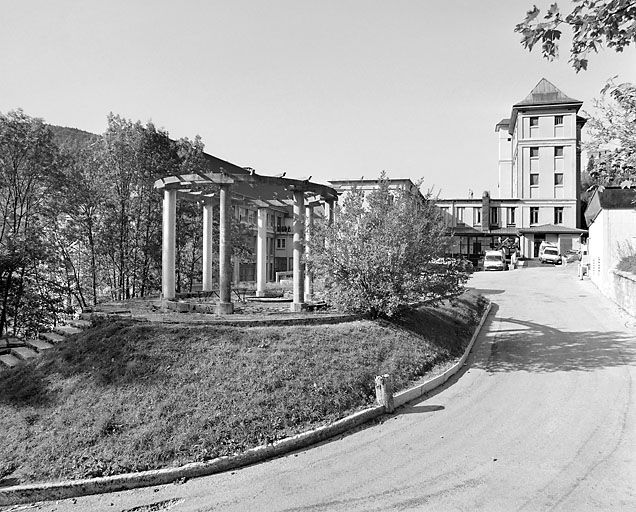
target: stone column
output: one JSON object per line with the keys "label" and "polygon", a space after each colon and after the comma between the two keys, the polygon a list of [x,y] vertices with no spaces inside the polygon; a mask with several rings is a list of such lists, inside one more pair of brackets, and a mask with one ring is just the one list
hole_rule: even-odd
{"label": "stone column", "polygon": [[267,249],[267,209],[261,206],[257,211],[257,259],[256,270],[257,272],[256,281],[257,286],[256,291],[256,297],[264,297],[265,295]]}
{"label": "stone column", "polygon": [[211,291],[213,288],[212,267],[213,253],[213,206],[212,199],[206,198],[203,205],[203,246],[202,291]]}
{"label": "stone column", "polygon": [[332,225],[334,220],[334,200],[333,199],[325,201],[325,217],[327,221],[328,225]]}
{"label": "stone column", "polygon": [[164,189],[162,230],[162,298],[166,300],[175,298],[175,263],[176,241],[175,233],[176,229],[176,205],[177,189]]}
{"label": "stone column", "polygon": [[217,314],[229,314],[233,313],[233,304],[231,301],[231,286],[232,270],[230,261],[231,255],[230,221],[231,211],[231,200],[229,194],[229,185],[225,184],[221,184],[219,198],[220,211],[219,218],[219,300],[217,310]]}
{"label": "stone column", "polygon": [[302,256],[304,249],[304,192],[295,190],[293,194],[294,198],[293,203],[293,301],[290,308],[292,312],[298,312],[303,310],[304,306],[304,270],[302,266]]}
{"label": "stone column", "polygon": [[[311,239],[313,228],[313,206],[307,205],[305,211],[305,250],[306,262],[310,252],[309,243]],[[313,301],[313,295],[314,291],[313,282],[313,272],[306,267],[305,270],[305,278],[304,301],[307,303]]]}

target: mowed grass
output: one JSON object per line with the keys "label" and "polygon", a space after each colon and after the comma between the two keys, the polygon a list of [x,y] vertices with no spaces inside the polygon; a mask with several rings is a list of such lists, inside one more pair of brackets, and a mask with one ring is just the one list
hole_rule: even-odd
{"label": "mowed grass", "polygon": [[49,480],[100,476],[183,464],[240,452],[332,421],[375,402],[374,376],[392,373],[397,389],[405,388],[435,366],[461,355],[472,334],[485,304],[481,298],[467,292],[452,306],[418,309],[394,324],[384,321],[360,321],[335,325],[292,327],[219,327],[106,321],[50,350],[41,359],[15,369],[0,371],[0,480],[0,485]]}

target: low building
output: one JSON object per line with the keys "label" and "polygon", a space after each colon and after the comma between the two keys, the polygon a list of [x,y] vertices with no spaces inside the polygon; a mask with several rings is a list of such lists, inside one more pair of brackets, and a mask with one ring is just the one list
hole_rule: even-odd
{"label": "low building", "polygon": [[589,274],[592,281],[603,291],[611,294],[614,280],[612,274],[621,257],[631,251],[636,251],[636,188],[605,187],[604,189],[595,191],[585,212],[585,217],[589,230],[588,252],[589,264]]}

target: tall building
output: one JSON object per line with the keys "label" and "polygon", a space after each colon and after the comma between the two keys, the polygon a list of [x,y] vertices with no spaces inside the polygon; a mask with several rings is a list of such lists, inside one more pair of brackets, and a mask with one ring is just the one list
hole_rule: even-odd
{"label": "tall building", "polygon": [[448,213],[449,224],[458,238],[457,253],[474,259],[487,249],[498,246],[505,239],[518,245],[524,257],[537,257],[540,243],[546,241],[556,243],[562,253],[576,245],[584,230],[580,229],[580,150],[581,130],[586,120],[578,114],[583,102],[567,96],[544,77],[524,99],[513,105],[510,117],[501,120],[495,127],[499,152],[497,198],[485,191],[481,199],[448,199],[439,201],[438,205]]}

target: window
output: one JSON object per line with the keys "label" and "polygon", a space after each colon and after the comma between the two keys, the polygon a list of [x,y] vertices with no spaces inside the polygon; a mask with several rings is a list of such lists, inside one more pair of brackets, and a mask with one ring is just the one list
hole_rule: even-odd
{"label": "window", "polygon": [[491,207],[490,212],[490,221],[491,225],[498,225],[498,208],[496,207]]}
{"label": "window", "polygon": [[480,225],[481,223],[481,208],[479,207],[475,207],[474,209],[473,207],[474,213],[474,225]]}
{"label": "window", "polygon": [[555,173],[554,176],[554,185],[557,186],[563,186],[563,173]]}
{"label": "window", "polygon": [[556,117],[555,115],[554,122],[555,126],[563,126],[563,116],[561,115],[557,115]]}
{"label": "window", "polygon": [[563,158],[563,154],[564,148],[563,146],[556,146],[555,149],[555,158]]}
{"label": "window", "polygon": [[539,184],[539,174],[537,173],[531,173],[530,176],[530,186],[538,186]]}
{"label": "window", "polygon": [[456,218],[458,222],[464,222],[465,211],[465,207],[457,207],[456,210]]}
{"label": "window", "polygon": [[539,221],[539,208],[537,207],[530,207],[530,224],[537,224]]}
{"label": "window", "polygon": [[277,249],[285,249],[286,247],[286,239],[284,238],[278,238],[277,241]]}
{"label": "window", "polygon": [[563,212],[564,208],[562,207],[555,207],[554,210],[554,224],[562,224],[563,222]]}
{"label": "window", "polygon": [[515,220],[516,212],[516,208],[512,207],[508,207],[506,210],[507,216],[507,226],[515,226],[516,224],[516,218]]}
{"label": "window", "polygon": [[539,118],[537,117],[530,117],[529,119],[530,133],[530,137],[534,137],[539,134],[538,133],[539,123]]}
{"label": "window", "polygon": [[530,147],[530,158],[538,158],[539,156],[539,148],[537,147]]}

